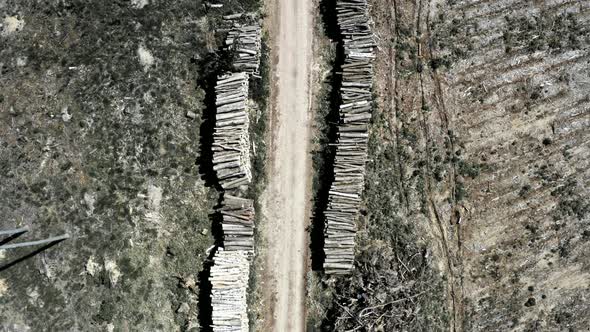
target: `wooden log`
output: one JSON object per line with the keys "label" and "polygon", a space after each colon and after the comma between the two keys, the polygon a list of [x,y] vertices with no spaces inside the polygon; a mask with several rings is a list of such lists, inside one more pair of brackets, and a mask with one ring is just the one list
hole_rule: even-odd
{"label": "wooden log", "polygon": [[249,330],[249,325],[247,309],[247,299],[249,272],[249,254],[245,251],[227,251],[220,247],[213,258],[214,265],[211,268],[209,280],[212,286],[211,293],[212,317],[212,330],[216,332],[221,331],[241,331],[245,332]]}

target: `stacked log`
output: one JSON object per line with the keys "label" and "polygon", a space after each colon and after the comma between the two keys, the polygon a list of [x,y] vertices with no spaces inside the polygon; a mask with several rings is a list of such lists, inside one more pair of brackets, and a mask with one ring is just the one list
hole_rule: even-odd
{"label": "stacked log", "polygon": [[249,266],[248,253],[245,251],[225,251],[220,247],[213,257],[213,263],[210,273],[212,313],[212,325],[211,327],[214,332],[225,332],[232,331],[249,332],[249,324],[247,310],[247,293],[249,273]]}
{"label": "stacked log", "polygon": [[237,24],[228,32],[225,43],[227,47],[236,52],[233,64],[234,70],[239,71],[258,74],[260,65],[261,43],[261,29],[259,25],[249,25],[241,26]]}
{"label": "stacked log", "polygon": [[[252,200],[225,194],[219,211],[222,216],[222,227],[224,234],[224,248],[219,248],[214,257],[209,279],[211,284],[212,330],[222,332],[249,331],[246,296],[249,276],[249,258],[253,252],[254,246],[253,232],[254,228],[254,208]],[[213,167],[222,188],[228,190],[250,183],[251,179],[249,152],[249,119],[247,106],[248,100],[248,72],[227,73],[218,78],[216,89],[216,117],[212,147],[213,153]]]}
{"label": "stacked log", "polygon": [[337,2],[337,17],[343,41],[345,58],[342,68],[342,85],[340,89],[341,104],[339,109],[340,119],[338,126],[338,137],[335,144],[336,150],[334,162],[334,180],[329,191],[328,205],[324,213],[326,221],[324,250],[325,256],[324,269],[327,274],[349,274],[353,268],[354,258],[355,237],[357,229],[356,222],[358,217],[364,185],[368,146],[368,127],[372,111],[372,99],[371,95],[373,71],[372,64],[376,43],[371,30],[366,0],[342,0]]}
{"label": "stacked log", "polygon": [[351,61],[372,59],[375,57],[374,50],[376,46],[376,42],[370,26],[370,17],[368,11],[367,0],[337,0],[337,18],[344,45],[344,49],[347,60]]}
{"label": "stacked log", "polygon": [[216,119],[212,146],[213,154],[213,168],[223,189],[232,189],[251,182],[249,147],[249,119],[247,107],[248,99],[248,76],[245,72],[229,73],[218,78],[216,88]]}
{"label": "stacked log", "polygon": [[255,213],[253,200],[230,195],[224,194],[222,206],[219,210],[222,216],[222,228],[224,236],[224,249],[230,251],[245,251],[251,254],[254,252],[254,219]]}
{"label": "stacked log", "polygon": [[[213,167],[222,188],[226,191],[219,212],[222,216],[223,248],[219,247],[213,259],[214,264],[211,268],[209,280],[211,284],[212,331],[235,332],[249,332],[247,309],[247,292],[250,264],[249,259],[254,251],[254,205],[252,200],[230,195],[227,191],[250,183],[252,178],[250,169],[249,148],[248,84],[249,74],[258,73],[260,63],[261,41],[261,30],[259,25],[250,25],[242,26],[235,24],[226,37],[226,46],[237,53],[233,61],[233,68],[236,72],[218,77],[216,88],[216,117],[212,147],[213,153]],[[223,17],[229,20],[240,18],[240,14]]]}

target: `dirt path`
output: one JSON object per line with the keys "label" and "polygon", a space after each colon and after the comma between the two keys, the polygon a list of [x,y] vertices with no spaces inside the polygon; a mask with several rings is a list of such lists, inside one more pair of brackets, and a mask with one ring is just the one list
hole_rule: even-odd
{"label": "dirt path", "polygon": [[311,158],[309,153],[310,135],[310,91],[309,87],[312,59],[312,27],[313,17],[311,0],[280,0],[275,3],[269,2],[269,27],[273,41],[274,82],[271,94],[273,101],[272,120],[272,133],[269,180],[268,188],[265,194],[263,211],[266,221],[263,233],[268,242],[267,251],[265,284],[271,286],[264,291],[268,307],[267,326],[263,327],[263,331],[303,331],[305,324],[305,275],[308,264],[307,257],[307,236],[306,229],[309,217],[309,202]]}

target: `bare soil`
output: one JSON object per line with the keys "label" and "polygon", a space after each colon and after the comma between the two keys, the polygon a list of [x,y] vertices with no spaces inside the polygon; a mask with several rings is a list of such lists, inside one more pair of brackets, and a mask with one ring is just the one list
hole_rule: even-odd
{"label": "bare soil", "polygon": [[307,250],[308,236],[306,229],[309,217],[309,194],[311,186],[310,129],[310,85],[312,45],[312,1],[282,0],[276,3],[268,3],[269,17],[267,21],[272,41],[272,56],[274,60],[273,82],[271,90],[272,108],[271,123],[272,136],[270,145],[269,180],[263,199],[263,213],[265,221],[262,231],[266,246],[262,249],[266,254],[265,274],[263,278],[264,298],[267,321],[259,326],[262,331],[304,331],[305,311],[305,276],[308,266]]}

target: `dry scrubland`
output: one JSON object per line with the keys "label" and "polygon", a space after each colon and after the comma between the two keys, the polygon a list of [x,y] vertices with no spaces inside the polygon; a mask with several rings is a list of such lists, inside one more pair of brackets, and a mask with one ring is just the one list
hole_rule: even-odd
{"label": "dry scrubland", "polygon": [[[357,251],[357,270],[351,279],[329,280],[320,288],[317,276],[312,276],[310,326],[341,330],[362,326],[372,331],[407,330],[459,330],[577,331],[587,328],[590,278],[589,187],[590,96],[589,89],[590,1],[387,1],[373,0],[372,11],[380,43],[375,94],[378,108],[374,115],[366,189],[366,216],[362,218]],[[324,51],[324,59],[334,58],[334,52]],[[319,130],[319,145],[327,130]],[[322,165],[321,153],[316,156],[317,165]]]}
{"label": "dry scrubland", "polygon": [[[223,39],[212,31],[221,25],[219,15],[257,9],[257,1],[229,1],[220,9],[208,9],[199,1],[177,1],[170,3],[155,1],[20,1],[0,0],[0,206],[0,230],[25,225],[31,230],[22,238],[32,239],[68,232],[72,238],[0,272],[0,331],[99,331],[114,327],[118,330],[195,330],[198,325],[199,275],[208,247],[214,243],[209,215],[218,196],[200,175],[204,164],[195,162],[200,156],[200,136],[207,97],[204,91],[210,74],[225,65],[216,52]],[[1,253],[0,267],[32,251],[23,249]]]}

